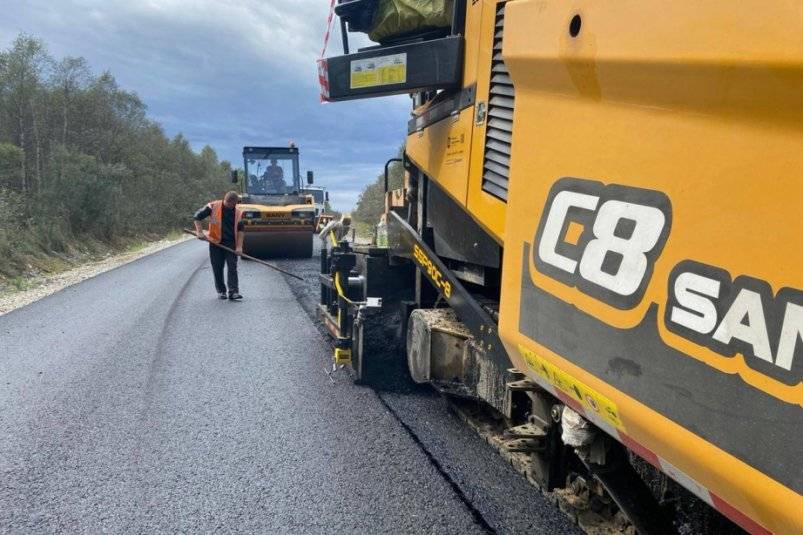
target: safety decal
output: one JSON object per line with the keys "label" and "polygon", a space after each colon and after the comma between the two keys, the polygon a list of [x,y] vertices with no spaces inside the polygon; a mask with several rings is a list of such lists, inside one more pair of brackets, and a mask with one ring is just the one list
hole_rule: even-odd
{"label": "safety decal", "polygon": [[350,88],[353,89],[373,87],[385,85],[401,84],[406,82],[407,64],[407,53],[402,53],[385,56],[350,61]]}
{"label": "safety decal", "polygon": [[413,257],[421,269],[425,272],[432,283],[438,290],[442,292],[447,299],[451,298],[452,292],[452,285],[440,271],[433,261],[431,261],[423,250],[418,244],[413,244]]}
{"label": "safety decal", "polygon": [[620,431],[624,429],[616,404],[608,398],[566,372],[547,361],[534,352],[519,344],[518,349],[528,366],[552,385],[568,395],[583,406],[586,411],[597,415]]}

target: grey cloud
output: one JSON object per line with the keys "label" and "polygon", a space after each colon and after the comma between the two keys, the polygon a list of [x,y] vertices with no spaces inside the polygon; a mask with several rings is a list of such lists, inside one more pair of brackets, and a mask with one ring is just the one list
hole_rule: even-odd
{"label": "grey cloud", "polygon": [[[387,158],[394,156],[406,133],[409,99],[401,97],[323,105],[319,104],[315,61],[321,48],[329,2],[325,0],[134,0],[64,0],[0,0],[0,45],[7,46],[20,30],[43,39],[55,56],[85,56],[95,71],[110,70],[124,88],[137,92],[170,136],[182,131],[196,149],[209,143],[221,157],[239,165],[242,145],[284,145],[292,138],[302,149],[302,169],[315,169],[317,181],[331,189],[336,208],[349,210],[363,186],[377,176]],[[329,55],[340,53],[340,38],[336,29],[329,45]]]}

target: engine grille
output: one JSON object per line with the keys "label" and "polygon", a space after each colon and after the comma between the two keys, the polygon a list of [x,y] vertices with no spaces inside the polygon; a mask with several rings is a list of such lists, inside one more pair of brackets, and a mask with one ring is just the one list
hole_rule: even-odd
{"label": "engine grille", "polygon": [[502,55],[505,4],[501,3],[497,9],[493,43],[493,54],[491,67],[488,111],[484,155],[482,189],[488,193],[502,200],[507,201],[512,134],[514,101],[515,97],[513,84],[503,60]]}

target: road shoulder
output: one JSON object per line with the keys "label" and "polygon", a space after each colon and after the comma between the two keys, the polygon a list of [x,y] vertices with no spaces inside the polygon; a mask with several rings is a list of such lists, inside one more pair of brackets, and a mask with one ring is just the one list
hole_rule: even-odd
{"label": "road shoulder", "polygon": [[104,259],[88,263],[69,270],[50,275],[34,278],[31,282],[32,288],[24,290],[12,290],[0,291],[0,316],[51,295],[63,289],[108,271],[157,252],[192,238],[183,236],[176,239],[165,239],[154,242],[138,250],[112,255]]}

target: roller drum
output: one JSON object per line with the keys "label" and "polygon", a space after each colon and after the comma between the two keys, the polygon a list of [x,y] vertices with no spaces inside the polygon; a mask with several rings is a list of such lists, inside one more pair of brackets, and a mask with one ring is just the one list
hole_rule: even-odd
{"label": "roller drum", "polygon": [[289,231],[246,232],[244,242],[244,253],[259,258],[311,258],[313,251],[313,230],[305,231]]}

